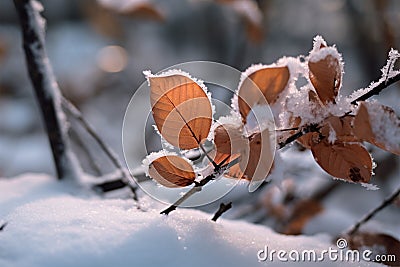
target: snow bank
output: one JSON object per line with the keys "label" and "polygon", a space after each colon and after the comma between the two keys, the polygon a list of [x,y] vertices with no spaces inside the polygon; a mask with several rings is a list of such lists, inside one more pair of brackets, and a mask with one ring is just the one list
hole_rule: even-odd
{"label": "snow bank", "polygon": [[[144,200],[147,211],[138,210],[134,206],[132,200],[107,200],[88,195],[84,197],[77,197],[78,190],[67,184],[56,182],[54,178],[42,175],[26,175],[17,178],[0,180],[0,204],[2,208],[1,220],[8,222],[7,226],[0,233],[0,266],[7,267],[78,266],[164,266],[262,266],[257,257],[257,252],[266,245],[271,249],[315,249],[319,251],[330,248],[329,238],[325,236],[308,237],[300,236],[285,236],[277,234],[268,228],[238,221],[221,220],[217,223],[210,221],[211,215],[196,210],[180,209],[172,213],[168,217],[159,215],[160,206],[149,199]],[[325,265],[345,266],[343,262],[334,263],[330,262]],[[370,266],[362,262],[347,265],[360,266]],[[271,266],[285,264],[280,262],[267,262]],[[309,266],[307,262],[298,265]]]}

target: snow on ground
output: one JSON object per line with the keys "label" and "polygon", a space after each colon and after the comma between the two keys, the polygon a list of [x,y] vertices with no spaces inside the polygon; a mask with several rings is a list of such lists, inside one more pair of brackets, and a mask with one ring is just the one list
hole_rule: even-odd
{"label": "snow on ground", "polygon": [[[311,237],[299,236],[285,236],[277,234],[268,228],[239,221],[232,221],[221,219],[216,223],[210,220],[211,215],[200,211],[185,209],[180,209],[172,213],[168,217],[158,214],[161,208],[159,203],[145,197],[142,204],[144,211],[136,209],[133,200],[111,199],[102,199],[70,184],[57,181],[51,176],[35,174],[26,174],[20,177],[0,179],[0,214],[2,223],[8,223],[0,234],[0,266],[8,267],[81,266],[191,266],[262,266],[266,264],[273,266],[285,264],[277,261],[260,263],[256,253],[266,245],[270,249],[300,250],[309,249],[323,250],[332,247],[329,236],[321,235]],[[374,266],[370,263],[364,262],[357,263],[325,262],[325,266]],[[298,265],[310,266],[306,262]]]}

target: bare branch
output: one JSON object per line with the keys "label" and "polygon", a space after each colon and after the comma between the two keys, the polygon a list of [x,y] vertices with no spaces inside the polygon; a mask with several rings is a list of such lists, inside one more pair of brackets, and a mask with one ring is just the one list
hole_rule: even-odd
{"label": "bare branch", "polygon": [[367,222],[372,218],[380,211],[395,201],[395,200],[400,194],[400,187],[388,197],[378,206],[369,212],[365,215],[354,225],[348,230],[346,234],[348,235],[352,235],[356,233],[361,226]]}
{"label": "bare branch", "polygon": [[74,164],[74,158],[69,146],[66,123],[64,121],[64,116],[62,112],[60,101],[60,91],[46,52],[45,45],[45,38],[44,34],[45,20],[40,14],[42,7],[40,3],[35,0],[13,0],[18,14],[21,26],[23,38],[23,46],[29,75],[38,101],[41,109],[43,121],[44,121],[54,160],[58,179],[68,178],[77,178],[79,171],[77,165]]}
{"label": "bare branch", "polygon": [[306,134],[310,132],[317,132],[320,128],[321,127],[315,124],[309,124],[311,125],[306,125],[303,127],[297,132],[290,136],[284,141],[279,143],[279,144],[278,148],[281,149],[285,147],[285,146],[289,144]]}
{"label": "bare branch", "polygon": [[[117,185],[122,183],[130,187],[134,195],[134,199],[137,200],[137,196],[136,192],[137,188],[133,184],[128,181],[133,179],[132,178],[129,173],[119,160],[116,154],[105,142],[97,133],[92,125],[85,119],[83,115],[76,106],[63,96],[62,99],[62,106],[75,118],[81,123],[84,128],[109,158],[110,160],[117,169],[120,170],[123,177],[123,179],[117,181]],[[104,184],[96,186],[100,188],[100,189],[104,188],[108,189],[110,186],[115,188],[115,184],[111,185],[112,184]],[[121,188],[118,185],[117,188]]]}
{"label": "bare branch", "polygon": [[170,206],[166,209],[161,212],[159,213],[167,215],[171,212],[173,211],[179,206],[186,200],[194,194],[201,191],[203,186],[207,184],[211,181],[223,174],[229,167],[238,163],[239,159],[239,157],[228,164],[221,166],[225,163],[225,159],[219,166],[218,164],[213,173],[204,178],[199,182],[198,182],[187,192],[176,201]]}
{"label": "bare branch", "polygon": [[232,208],[232,202],[230,202],[227,204],[221,203],[219,208],[215,214],[214,215],[212,219],[212,220],[216,222],[219,217],[223,215],[222,214],[226,212],[227,211]]}

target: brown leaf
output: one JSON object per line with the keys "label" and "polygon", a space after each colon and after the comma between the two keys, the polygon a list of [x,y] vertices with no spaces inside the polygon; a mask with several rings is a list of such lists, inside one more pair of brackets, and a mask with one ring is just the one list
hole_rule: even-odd
{"label": "brown leaf", "polygon": [[353,117],[347,116],[343,117],[331,116],[326,119],[325,120],[323,125],[321,129],[321,133],[324,137],[328,137],[331,133],[331,131],[334,131],[334,136],[335,134],[336,139],[335,143],[340,142],[356,142],[360,141],[354,134],[353,132],[352,123],[354,119]]}
{"label": "brown leaf", "polygon": [[158,21],[164,21],[165,19],[164,14],[160,13],[162,12],[153,5],[155,4],[147,3],[139,3],[141,4],[132,5],[131,7],[127,7],[121,10],[120,9],[120,13],[127,16],[136,18],[137,17],[155,20]]}
{"label": "brown leaf", "polygon": [[5,58],[8,51],[8,47],[5,41],[3,41],[0,37],[0,62]]}
{"label": "brown leaf", "polygon": [[240,127],[230,124],[225,124],[217,127],[214,131],[214,141],[216,148],[219,153],[229,154],[233,154],[238,152],[243,149],[246,145],[247,141],[242,135],[242,130]]}
{"label": "brown leaf", "polygon": [[87,19],[90,25],[99,33],[115,39],[123,38],[125,33],[122,26],[121,21],[118,20],[118,15],[113,11],[109,8],[103,5],[99,4],[99,1],[78,1],[82,5],[82,9],[85,14],[85,19]]}
{"label": "brown leaf", "polygon": [[296,203],[296,204],[293,208],[291,215],[287,222],[286,226],[284,228],[283,233],[290,235],[298,235],[302,234],[303,229],[306,224],[314,217],[323,211],[323,206],[319,201],[312,199],[305,199]]}
{"label": "brown leaf", "polygon": [[248,38],[254,43],[258,44],[262,42],[264,35],[262,26],[260,23],[256,23],[246,18],[244,21],[245,21],[246,31]]}
{"label": "brown leaf", "polygon": [[196,175],[191,164],[184,159],[178,156],[174,155],[168,155],[155,159],[149,166],[149,175],[155,180],[162,185],[171,188],[180,187],[184,187],[189,185],[193,183],[196,177]]}
{"label": "brown leaf", "polygon": [[296,140],[297,142],[301,144],[304,148],[311,149],[311,147],[319,142],[319,134],[315,132],[309,132],[311,133],[307,133]]}
{"label": "brown leaf", "polygon": [[[310,81],[313,85],[320,100],[324,104],[331,102],[335,103],[335,99],[338,94],[341,84],[341,80],[342,72],[340,64],[338,59],[331,55],[327,55],[326,57],[316,62],[308,61]],[[321,50],[327,49],[323,47]]]}
{"label": "brown leaf", "polygon": [[263,132],[257,133],[250,137],[249,145],[246,149],[241,152],[241,158],[237,167],[233,166],[228,174],[234,177],[241,177],[254,183],[258,183],[264,180],[269,174],[273,164],[273,151],[271,145],[270,135],[268,130],[264,130]]}
{"label": "brown leaf", "polygon": [[262,19],[263,15],[258,5],[254,1],[250,0],[216,0],[217,3],[223,4],[231,7],[237,14],[242,20],[245,26],[247,36],[252,42],[256,43],[260,43],[263,38],[263,30]]}
{"label": "brown leaf", "polygon": [[387,234],[377,233],[372,233],[362,232],[351,236],[347,236],[348,241],[350,249],[356,249],[362,252],[368,249],[373,253],[369,256],[371,260],[374,260],[376,255],[395,255],[395,261],[376,261],[386,265],[393,266],[400,266],[400,241],[393,237]]}
{"label": "brown leaf", "polygon": [[354,182],[368,183],[372,174],[372,160],[370,155],[366,149],[361,144],[353,143],[349,144],[345,143],[329,144],[327,140],[324,139],[319,143],[311,147],[313,155],[316,161],[326,172],[335,177]]}
{"label": "brown leaf", "polygon": [[288,67],[284,66],[285,67],[265,67],[254,72],[245,78],[238,91],[238,107],[244,123],[252,107],[256,105],[264,105],[273,104],[278,98],[280,93],[286,88],[290,75]]}
{"label": "brown leaf", "polygon": [[168,76],[150,76],[149,79],[151,90],[150,96],[152,108],[153,116],[157,127],[162,136],[171,144],[182,149],[190,149],[198,147],[201,141],[207,138],[211,127],[212,119],[212,109],[210,101],[201,87],[193,80],[183,75],[176,74]]}
{"label": "brown leaf", "polygon": [[355,117],[353,125],[354,129],[354,134],[363,141],[366,141],[379,147],[380,148],[400,156],[400,118],[395,114],[394,110],[386,106],[381,105],[377,103],[363,102],[359,102],[359,108]]}

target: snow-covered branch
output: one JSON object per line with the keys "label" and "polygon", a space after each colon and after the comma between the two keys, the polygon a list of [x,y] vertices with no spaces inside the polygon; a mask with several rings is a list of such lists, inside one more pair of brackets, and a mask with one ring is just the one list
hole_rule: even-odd
{"label": "snow-covered branch", "polygon": [[[360,101],[363,101],[375,95],[378,95],[381,91],[400,80],[400,70],[393,70],[395,62],[400,58],[400,53],[396,50],[392,49],[389,53],[387,62],[385,66],[381,69],[382,75],[379,81],[371,83],[368,88],[359,90],[354,93],[356,95],[354,100],[352,100],[351,104],[356,104]],[[357,95],[360,94],[362,95]]]}
{"label": "snow-covered branch", "polygon": [[28,72],[38,100],[47,132],[56,168],[57,174],[59,179],[68,178],[77,178],[79,171],[79,167],[74,163],[75,158],[70,150],[69,142],[67,134],[67,124],[61,108],[61,96],[60,91],[46,52],[45,45],[45,20],[40,14],[43,10],[41,3],[35,0],[13,0],[18,14],[21,26],[23,37],[23,44]]}

